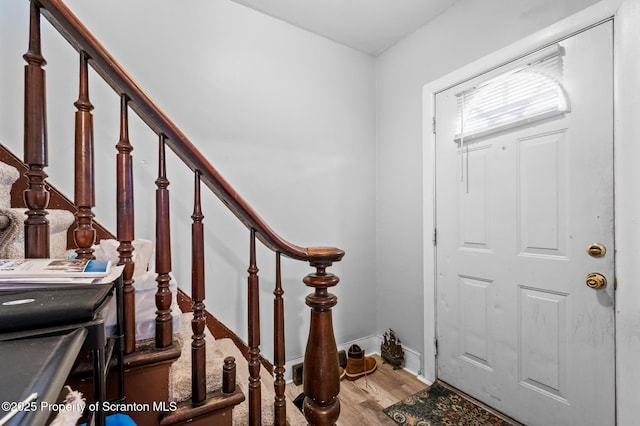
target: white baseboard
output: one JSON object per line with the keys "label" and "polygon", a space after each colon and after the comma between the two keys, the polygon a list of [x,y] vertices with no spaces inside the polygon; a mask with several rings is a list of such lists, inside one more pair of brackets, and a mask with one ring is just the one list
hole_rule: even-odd
{"label": "white baseboard", "polygon": [[[358,345],[364,350],[366,355],[376,354],[380,355],[380,348],[383,341],[383,337],[379,335],[371,335],[366,337],[343,343],[338,344],[338,351],[343,350],[347,351],[350,346],[354,344]],[[423,377],[421,369],[421,361],[420,354],[411,348],[403,347],[405,357],[403,369],[414,375],[421,381],[430,385],[431,383]],[[285,381],[292,382],[292,366],[302,363],[304,359],[303,356],[295,359],[289,360],[286,364]]]}

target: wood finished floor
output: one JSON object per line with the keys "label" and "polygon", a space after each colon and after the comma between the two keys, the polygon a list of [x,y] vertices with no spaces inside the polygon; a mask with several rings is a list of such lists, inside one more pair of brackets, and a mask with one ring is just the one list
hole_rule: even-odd
{"label": "wood finished floor", "polygon": [[[340,395],[341,411],[337,426],[371,425],[387,425],[392,426],[397,425],[390,418],[383,413],[383,409],[427,387],[427,385],[405,370],[393,370],[392,366],[384,363],[379,355],[373,355],[377,362],[377,370],[366,378],[360,378],[354,381],[350,381],[345,378],[341,383]],[[286,387],[286,396],[292,400],[303,391],[303,385],[297,386],[290,382]]]}

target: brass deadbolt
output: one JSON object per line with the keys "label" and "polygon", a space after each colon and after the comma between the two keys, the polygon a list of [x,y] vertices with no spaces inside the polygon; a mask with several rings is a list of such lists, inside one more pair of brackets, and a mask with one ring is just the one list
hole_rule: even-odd
{"label": "brass deadbolt", "polygon": [[591,256],[597,258],[603,257],[606,253],[606,249],[602,244],[598,243],[590,244],[587,248],[587,253]]}
{"label": "brass deadbolt", "polygon": [[596,289],[600,289],[605,288],[607,284],[607,280],[606,279],[602,274],[598,273],[591,273],[587,276],[586,281],[586,285],[591,288]]}

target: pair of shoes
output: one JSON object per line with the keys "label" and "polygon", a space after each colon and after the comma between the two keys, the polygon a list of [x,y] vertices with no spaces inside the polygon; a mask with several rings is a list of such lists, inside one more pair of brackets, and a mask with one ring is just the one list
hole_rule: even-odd
{"label": "pair of shoes", "polygon": [[347,379],[353,380],[371,373],[375,371],[377,367],[376,360],[372,357],[366,357],[363,349],[361,349],[358,345],[354,344],[350,346],[348,352],[346,374]]}
{"label": "pair of shoes", "polygon": [[346,370],[344,368],[340,367],[339,368],[339,379],[340,381],[343,380],[346,375]]}

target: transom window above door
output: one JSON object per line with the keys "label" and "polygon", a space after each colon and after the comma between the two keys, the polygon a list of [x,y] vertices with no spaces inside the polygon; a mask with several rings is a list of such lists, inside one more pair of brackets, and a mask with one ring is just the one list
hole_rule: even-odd
{"label": "transom window above door", "polygon": [[489,80],[480,85],[456,94],[457,102],[457,125],[454,139],[456,143],[467,142],[513,128],[567,113],[570,109],[568,100],[562,85],[562,57],[564,53],[562,47],[556,45],[540,51],[535,60],[529,60],[527,63]]}

